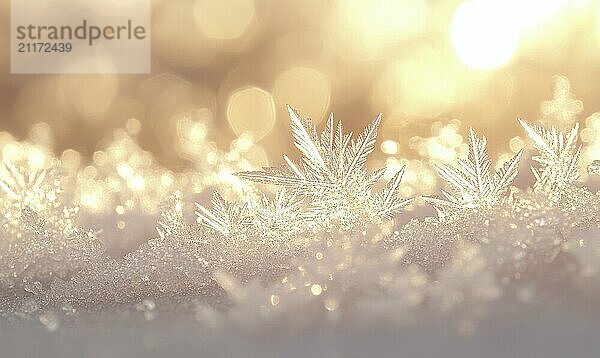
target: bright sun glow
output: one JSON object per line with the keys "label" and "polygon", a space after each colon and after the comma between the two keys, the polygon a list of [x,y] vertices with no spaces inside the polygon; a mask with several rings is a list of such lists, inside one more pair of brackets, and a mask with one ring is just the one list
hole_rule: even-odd
{"label": "bright sun glow", "polygon": [[506,63],[514,56],[519,45],[519,29],[511,27],[510,14],[507,7],[502,6],[490,1],[475,0],[463,3],[458,7],[453,17],[450,29],[450,35],[455,49],[459,57],[465,64],[478,69],[491,69],[499,67]]}
{"label": "bright sun glow", "polygon": [[450,28],[450,35],[455,49],[460,59],[469,66],[478,69],[492,69],[500,67],[511,60],[517,52],[522,32],[534,27],[558,12],[563,4],[563,0],[473,0],[461,3],[454,14]]}

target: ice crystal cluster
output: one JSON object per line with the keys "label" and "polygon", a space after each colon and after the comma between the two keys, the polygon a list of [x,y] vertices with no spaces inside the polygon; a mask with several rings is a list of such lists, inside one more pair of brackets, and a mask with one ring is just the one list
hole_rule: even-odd
{"label": "ice crystal cluster", "polygon": [[56,168],[38,170],[24,167],[19,167],[5,160],[0,188],[4,191],[0,201],[2,209],[0,240],[0,261],[3,269],[0,273],[0,287],[3,291],[22,290],[29,292],[40,292],[54,278],[69,278],[84,267],[100,260],[103,254],[103,246],[93,233],[76,227],[75,220],[79,208],[65,206],[61,201],[62,191],[59,180],[54,175]]}
{"label": "ice crystal cluster", "polygon": [[[271,167],[258,171],[238,172],[238,176],[255,182],[276,185],[283,188],[271,204],[266,197],[254,216],[266,232],[270,230],[286,230],[292,227],[304,230],[314,227],[328,226],[336,222],[346,229],[372,220],[393,218],[411,200],[402,200],[398,191],[404,169],[400,169],[381,192],[373,193],[373,188],[385,173],[385,167],[372,173],[366,173],[365,166],[368,156],[373,152],[381,115],[374,119],[359,137],[352,141],[352,134],[345,134],[341,121],[335,126],[333,116],[330,116],[322,133],[318,135],[314,125],[309,121],[302,121],[298,115],[292,108],[288,107],[292,121],[292,132],[295,144],[303,156],[301,165],[294,164],[288,157],[283,156],[287,166],[279,168]],[[237,225],[241,229],[252,226],[255,220],[245,212],[247,207],[225,204],[217,194],[213,201],[217,216],[198,204],[200,221],[220,232],[226,234],[231,233]],[[306,199],[306,211],[299,211],[302,199]]]}
{"label": "ice crystal cluster", "polygon": [[[92,165],[64,174],[57,164],[43,170],[5,161],[1,177],[0,288],[3,294],[0,308],[4,317],[35,316],[50,330],[75,313],[118,307],[144,313],[145,319],[153,319],[161,309],[191,311],[203,324],[212,325],[228,322],[256,325],[271,319],[296,325],[311,324],[321,320],[380,319],[403,322],[419,314],[459,315],[459,322],[476,320],[487,306],[507,296],[527,303],[552,295],[553,287],[568,287],[570,297],[599,299],[600,251],[600,199],[577,181],[585,164],[591,175],[600,173],[599,162],[579,163],[578,124],[566,132],[518,120],[532,144],[493,169],[485,137],[468,130],[468,153],[453,164],[439,163],[436,169],[444,185],[439,195],[421,198],[438,211],[436,216],[409,219],[411,207],[423,201],[401,195],[404,166],[384,180],[385,168],[369,171],[368,159],[375,149],[382,116],[378,116],[356,137],[330,116],[321,130],[289,106],[293,142],[301,157],[297,162],[284,155],[282,166],[251,170],[236,145],[228,154],[205,146],[204,124],[186,117],[181,123],[180,149],[189,155],[192,167],[182,175],[164,169],[125,132],[118,132],[111,145],[96,154]],[[131,244],[123,255],[107,253],[105,243],[114,240],[114,228],[107,230],[101,224],[125,230],[135,217],[155,230],[150,239]],[[87,231],[79,227],[77,199],[83,202],[86,223],[99,225]],[[529,189],[516,188],[513,182],[520,175],[532,175],[535,182]],[[74,183],[73,198],[63,196],[62,179]],[[96,199],[111,202],[101,210],[93,210]],[[523,168],[532,153],[531,174]],[[209,151],[205,155],[194,155],[195,149]]]}

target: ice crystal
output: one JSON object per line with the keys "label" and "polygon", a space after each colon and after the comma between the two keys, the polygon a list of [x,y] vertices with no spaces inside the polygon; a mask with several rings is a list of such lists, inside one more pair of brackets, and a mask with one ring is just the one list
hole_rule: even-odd
{"label": "ice crystal", "polygon": [[[62,302],[85,307],[91,303],[100,304],[115,302],[134,302],[148,297],[161,298],[199,297],[214,304],[222,304],[226,299],[222,290],[212,275],[218,271],[227,272],[243,282],[256,278],[271,280],[272,276],[279,275],[281,271],[289,268],[289,257],[297,253],[286,242],[273,240],[244,240],[233,231],[228,235],[223,234],[210,224],[201,225],[187,223],[184,214],[183,199],[181,193],[175,193],[162,206],[162,211],[158,229],[159,237],[153,238],[120,259],[105,260],[94,267],[87,268],[68,281],[55,281],[52,290],[53,299]],[[218,198],[220,204],[227,210],[227,203]]]}
{"label": "ice crystal", "polygon": [[[76,228],[73,214],[60,189],[61,173],[8,163],[1,173],[0,200],[2,207],[0,238],[0,315],[32,319],[53,330],[70,324],[68,316],[96,310],[124,310],[155,321],[162,319],[162,310],[190,310],[205,325],[233,321],[253,328],[272,318],[287,326],[364,322],[422,323],[424,315],[437,319],[443,316],[472,330],[474,318],[496,303],[500,306],[514,298],[528,302],[561,288],[561,299],[598,299],[600,288],[600,199],[586,188],[573,185],[577,175],[577,127],[566,134],[521,122],[539,151],[536,190],[512,187],[522,155],[520,151],[494,172],[486,150],[486,140],[470,129],[468,155],[454,166],[448,164],[464,145],[453,124],[448,139],[423,140],[422,146],[447,143],[453,155],[440,156],[439,175],[450,186],[443,199],[425,198],[447,216],[422,218],[417,211],[406,225],[390,220],[408,203],[400,195],[403,166],[378,192],[374,190],[384,173],[382,169],[368,174],[365,162],[373,150],[381,117],[377,117],[356,139],[329,116],[322,133],[290,109],[293,139],[302,156],[302,164],[295,164],[285,155],[286,167],[242,172],[237,178],[230,175],[234,170],[246,170],[238,159],[244,150],[220,151],[206,147],[205,122],[182,121],[179,145],[196,172],[172,173],[162,168],[125,133],[94,158],[94,164],[80,171],[76,189],[101,188],[85,199],[107,197],[106,218],[123,218],[130,211],[140,211],[140,226],[158,233],[122,254],[107,258],[94,232]],[[197,203],[194,212],[183,204],[205,194],[207,185],[217,186],[210,209]],[[279,191],[259,196],[255,185],[239,187],[239,178],[279,186]],[[590,173],[600,173],[600,164],[594,161],[588,168]]]}
{"label": "ice crystal", "polygon": [[0,233],[0,265],[4,269],[0,271],[0,285],[3,289],[10,288],[20,288],[33,293],[38,293],[43,286],[48,286],[53,277],[68,278],[83,268],[99,261],[103,254],[103,245],[92,232],[74,228],[66,230],[59,230],[38,214],[29,208],[24,208],[21,217],[21,229],[18,240],[11,240]]}
{"label": "ice crystal", "polygon": [[458,159],[458,168],[444,164],[437,166],[439,174],[452,188],[455,193],[449,193],[442,190],[445,200],[424,196],[424,200],[432,204],[441,213],[454,209],[490,207],[499,202],[505,195],[508,189],[518,172],[518,167],[522,152],[520,151],[503,165],[497,172],[491,174],[491,161],[487,155],[486,140],[485,135],[480,139],[475,134],[474,130],[470,127],[469,134],[469,154],[467,160]]}
{"label": "ice crystal", "polygon": [[3,163],[5,174],[0,180],[0,187],[11,199],[21,201],[26,205],[32,204],[32,201],[41,200],[33,196],[39,196],[39,190],[43,183],[46,175],[46,171],[37,169],[30,172],[28,176],[21,172],[9,161],[5,160]]}
{"label": "ice crystal", "polygon": [[554,196],[560,195],[560,191],[566,188],[577,180],[579,176],[579,172],[577,167],[577,163],[581,149],[581,145],[576,146],[579,125],[575,124],[568,134],[558,131],[554,126],[549,130],[545,128],[530,124],[525,121],[520,119],[520,123],[526,131],[529,137],[533,140],[535,148],[538,150],[539,154],[532,159],[540,164],[539,169],[532,166],[532,170],[536,179],[534,186],[534,190],[538,190]]}
{"label": "ice crystal", "polygon": [[238,173],[240,177],[257,182],[282,186],[297,194],[307,196],[310,200],[308,213],[310,217],[342,222],[347,227],[363,220],[373,218],[391,218],[411,201],[402,199],[397,191],[402,177],[403,169],[398,172],[383,192],[373,197],[372,189],[385,172],[384,168],[367,175],[365,165],[368,157],[373,151],[382,115],[377,116],[358,138],[352,140],[352,134],[345,134],[341,121],[335,127],[333,115],[329,116],[322,134],[318,135],[315,127],[310,120],[302,120],[294,109],[288,106],[294,143],[303,156],[301,167],[295,164],[285,155],[287,167],[277,168],[271,167],[258,171],[249,171]]}
{"label": "ice crystal", "polygon": [[266,237],[270,237],[274,239],[290,238],[302,230],[307,226],[306,218],[303,212],[303,199],[292,193],[291,194],[284,188],[277,192],[274,199],[270,199],[264,194],[260,204],[255,210],[255,224],[258,232],[262,233]]}
{"label": "ice crystal", "polygon": [[223,199],[219,193],[215,192],[212,199],[212,212],[196,202],[198,221],[205,226],[213,229],[221,234],[227,236],[231,234],[248,234],[252,229],[252,217],[249,212],[247,204],[240,205],[236,203],[229,202]]}
{"label": "ice crystal", "polygon": [[79,207],[64,205],[60,177],[55,166],[48,169],[27,168],[5,161],[3,170],[0,177],[1,192],[0,201],[3,211],[0,217],[0,268],[0,286],[4,289],[22,288],[31,292],[39,292],[43,286],[47,286],[53,277],[68,277],[101,257],[104,249],[93,233],[79,229],[74,225]]}
{"label": "ice crystal", "polygon": [[[445,194],[448,200],[425,198],[442,209],[442,214],[449,211],[458,213],[448,218],[441,214],[441,221],[428,218],[423,223],[416,221],[404,226],[399,235],[385,240],[390,247],[405,247],[406,253],[403,259],[404,264],[418,264],[430,272],[444,270],[453,259],[453,253],[460,242],[467,241],[482,246],[478,249],[487,262],[491,271],[503,280],[520,278],[554,262],[574,231],[598,224],[598,214],[594,212],[594,196],[586,188],[578,189],[572,184],[577,176],[576,163],[579,149],[575,150],[576,128],[567,136],[554,129],[550,131],[537,127],[532,127],[522,121],[541,154],[533,159],[542,164],[542,174],[536,175],[540,187],[522,192],[514,187],[510,189],[510,200],[503,200],[503,195],[484,196],[488,201],[477,201],[465,200],[463,196]],[[485,153],[485,138],[480,140],[470,131],[470,153],[468,161],[460,161],[460,169],[447,166],[441,167],[440,174],[460,194],[467,193],[466,199],[479,198],[479,193],[495,193],[488,188],[500,188],[496,193],[506,192],[516,175],[520,152],[507,162],[493,177],[488,174],[491,164]],[[594,171],[594,163],[589,170]],[[583,214],[580,218],[575,212]]]}
{"label": "ice crystal", "polygon": [[18,236],[21,224],[20,217],[23,209],[29,209],[39,212],[43,212],[47,221],[59,228],[66,230],[73,228],[75,218],[79,210],[77,206],[68,207],[61,202],[64,194],[59,177],[58,168],[56,163],[49,168],[40,168],[32,167],[26,164],[15,164],[8,160],[3,160],[3,166],[0,170],[0,206],[4,210],[0,220],[4,229]]}
{"label": "ice crystal", "polygon": [[373,297],[383,294],[393,297],[398,305],[413,307],[422,303],[422,289],[428,280],[423,273],[413,267],[398,275],[398,259],[402,256],[398,250],[385,250],[381,243],[384,237],[390,231],[389,223],[375,225],[370,224],[361,231],[334,230],[322,232],[312,236],[310,244],[304,253],[292,259],[291,269],[282,277],[269,285],[264,289],[252,285],[244,287],[236,282],[234,277],[218,275],[218,280],[238,306],[233,308],[233,315],[252,312],[258,307],[264,307],[264,316],[269,319],[297,314],[301,312],[309,313],[317,317],[323,312],[343,311],[358,301],[372,302]]}
{"label": "ice crystal", "polygon": [[225,236],[238,239],[258,235],[263,239],[292,239],[295,233],[305,230],[308,226],[309,222],[307,213],[303,211],[303,199],[294,194],[289,194],[284,188],[277,192],[274,198],[270,200],[264,193],[261,201],[257,203],[253,202],[242,204],[229,202],[223,199],[219,193],[213,193],[212,211],[196,202],[196,209],[197,221],[203,225]]}
{"label": "ice crystal", "polygon": [[[597,227],[599,222],[597,197],[586,189],[570,187],[567,194],[555,201],[543,193],[531,190],[523,191],[514,188],[512,200],[499,203],[493,207],[461,212],[443,221],[428,217],[424,221],[414,220],[402,228],[399,234],[385,239],[385,244],[388,249],[402,248],[405,253],[400,261],[405,265],[415,264],[432,274],[442,272],[447,269],[461,252],[461,245],[476,245],[476,249],[480,252],[479,257],[486,261],[487,270],[504,282],[523,279],[537,272],[543,272],[544,268],[552,264],[561,253],[568,241],[576,238],[591,227]],[[452,284],[458,286],[461,282]]]}

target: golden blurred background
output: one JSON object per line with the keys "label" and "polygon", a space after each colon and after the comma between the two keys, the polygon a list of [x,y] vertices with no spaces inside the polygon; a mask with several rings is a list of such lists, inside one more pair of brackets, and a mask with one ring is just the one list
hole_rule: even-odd
{"label": "golden blurred background", "polygon": [[[342,1],[292,0],[153,0],[152,5],[152,71],[151,75],[11,75],[9,68],[9,0],[0,0],[0,31],[0,130],[0,142],[27,138],[50,147],[61,159],[75,157],[80,166],[93,161],[96,167],[88,173],[92,178],[110,155],[119,157],[109,144],[132,135],[153,158],[136,159],[137,165],[150,167],[154,161],[175,172],[185,170],[204,153],[201,146],[190,142],[181,149],[186,135],[206,138],[225,153],[238,146],[253,166],[279,164],[283,153],[293,153],[286,103],[318,123],[331,111],[355,134],[380,112],[385,115],[373,166],[386,164],[393,168],[408,162],[406,196],[431,193],[437,189],[431,162],[451,162],[466,149],[464,136],[470,126],[488,137],[491,157],[502,158],[523,148],[525,139],[515,118],[520,117],[565,129],[578,120],[583,128],[582,139],[590,145],[587,156],[600,158],[600,139],[595,143],[600,121],[594,114],[600,91],[600,0],[481,0],[459,1],[405,0]],[[134,190],[144,182],[125,167],[119,173]],[[170,185],[174,180],[164,173],[159,178]]]}

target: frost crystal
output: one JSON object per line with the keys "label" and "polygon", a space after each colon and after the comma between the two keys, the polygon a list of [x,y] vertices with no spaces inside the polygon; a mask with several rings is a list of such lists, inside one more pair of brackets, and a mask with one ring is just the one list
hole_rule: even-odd
{"label": "frost crystal", "polygon": [[20,217],[23,210],[28,209],[38,212],[43,212],[46,220],[58,228],[66,230],[72,229],[74,225],[74,219],[79,211],[79,207],[68,207],[63,205],[62,200],[64,192],[61,186],[57,166],[53,164],[49,169],[33,168],[25,164],[16,165],[10,161],[4,159],[3,166],[0,170],[0,206],[3,211],[0,220],[4,229],[18,236],[18,231],[22,224]]}
{"label": "frost crystal", "polygon": [[29,175],[25,175],[21,172],[9,161],[5,160],[3,163],[5,174],[0,180],[0,188],[8,195],[10,199],[22,201],[27,205],[30,205],[33,200],[40,200],[33,195],[38,194],[43,183],[46,175],[46,170],[32,170]]}
{"label": "frost crystal", "polygon": [[368,156],[373,152],[381,117],[377,116],[358,138],[352,140],[352,134],[345,134],[341,122],[334,126],[333,114],[329,117],[322,133],[318,135],[315,127],[310,120],[302,120],[294,109],[288,106],[295,145],[303,155],[301,167],[295,164],[285,155],[284,158],[288,167],[277,168],[271,167],[258,171],[249,171],[238,173],[239,176],[256,182],[282,186],[296,194],[306,196],[310,199],[307,217],[324,219],[328,222],[339,221],[347,227],[362,221],[374,218],[391,218],[411,201],[400,198],[398,188],[402,177],[403,169],[398,172],[382,193],[372,196],[372,189],[384,173],[384,168],[367,175],[365,167]]}
{"label": "frost crystal", "polygon": [[284,188],[276,193],[275,199],[271,200],[264,193],[260,203],[249,203],[241,204],[229,202],[223,199],[219,193],[213,193],[212,211],[196,202],[196,209],[197,221],[205,227],[209,228],[227,237],[245,238],[259,234],[263,239],[267,238],[288,239],[295,233],[305,228],[307,224],[307,215],[303,210],[303,200],[293,194],[289,194]]}
{"label": "frost crystal", "polygon": [[445,200],[428,197],[424,197],[425,201],[435,206],[438,211],[442,213],[449,209],[460,209],[486,207],[491,207],[502,199],[518,172],[518,165],[522,154],[521,150],[495,173],[490,172],[491,162],[487,154],[485,135],[479,140],[471,127],[469,133],[469,154],[467,160],[458,159],[458,168],[444,164],[437,167],[440,176],[452,187],[454,195],[442,190]]}
{"label": "frost crystal", "polygon": [[249,212],[247,204],[241,205],[223,200],[222,196],[215,191],[212,201],[212,212],[196,202],[197,209],[196,213],[199,222],[205,226],[214,230],[226,236],[233,234],[248,234],[252,227],[252,217]]}
{"label": "frost crystal", "polygon": [[3,169],[0,173],[0,206],[2,210],[0,217],[0,277],[0,289],[21,289],[33,293],[40,293],[43,288],[48,286],[53,277],[68,277],[90,264],[100,259],[103,254],[103,247],[94,234],[75,227],[75,221],[79,208],[64,205],[62,201],[63,192],[56,166],[49,169],[36,169],[14,164],[5,160]]}
{"label": "frost crystal", "polygon": [[[157,227],[158,235],[131,246],[127,252],[108,258],[95,234],[76,227],[77,206],[66,202],[59,182],[66,177],[50,168],[7,163],[0,172],[0,317],[27,318],[52,330],[61,329],[83,315],[100,311],[133,313],[148,320],[162,320],[164,311],[192,313],[206,326],[263,328],[265,319],[288,327],[357,324],[410,324],[423,321],[424,314],[438,322],[469,322],[471,329],[478,315],[509,304],[512,311],[515,299],[540,304],[535,297],[550,296],[560,288],[561,296],[568,304],[599,298],[600,266],[600,199],[586,188],[573,185],[577,175],[577,127],[566,134],[521,122],[539,151],[536,190],[512,187],[522,155],[520,151],[494,172],[486,150],[486,139],[469,130],[468,156],[453,166],[440,164],[437,169],[450,188],[443,199],[424,198],[444,214],[436,217],[417,217],[402,225],[391,220],[408,202],[399,195],[404,167],[376,192],[383,170],[367,173],[365,160],[373,152],[380,121],[379,116],[356,138],[344,133],[342,125],[329,116],[322,134],[290,108],[293,139],[303,158],[300,165],[285,157],[286,167],[243,172],[236,177],[229,174],[238,170],[248,170],[242,156],[253,142],[238,138],[240,148],[221,153],[206,140],[207,122],[187,120],[181,123],[181,145],[195,171],[175,174],[163,169],[127,135],[118,138],[103,152],[95,153],[93,165],[80,171],[74,192],[89,205],[82,215],[106,221],[127,216],[145,229]],[[196,198],[210,186],[217,186],[210,209],[196,203],[196,216],[184,206],[185,199]],[[452,155],[431,158],[449,164],[464,145],[452,126]],[[277,193],[260,195],[255,185],[239,185],[241,178],[278,186]],[[104,217],[92,210],[96,199],[106,198],[107,204],[98,206]],[[600,173],[600,161],[594,161],[587,169],[592,174]]]}
{"label": "frost crystal", "polygon": [[536,179],[534,189],[553,195],[560,195],[560,191],[566,188],[577,180],[579,176],[579,172],[577,167],[577,163],[582,146],[576,146],[579,125],[577,124],[572,128],[568,134],[560,133],[554,126],[549,130],[538,126],[532,125],[523,120],[519,119],[520,123],[526,131],[529,137],[533,140],[535,148],[538,150],[539,154],[531,159],[541,164],[539,169],[532,167],[532,170]]}
{"label": "frost crystal", "polygon": [[256,209],[256,215],[255,224],[259,232],[266,236],[271,236],[274,238],[288,238],[306,227],[306,218],[302,211],[303,200],[294,194],[290,194],[284,188],[277,192],[273,201],[264,195],[261,204]]}

